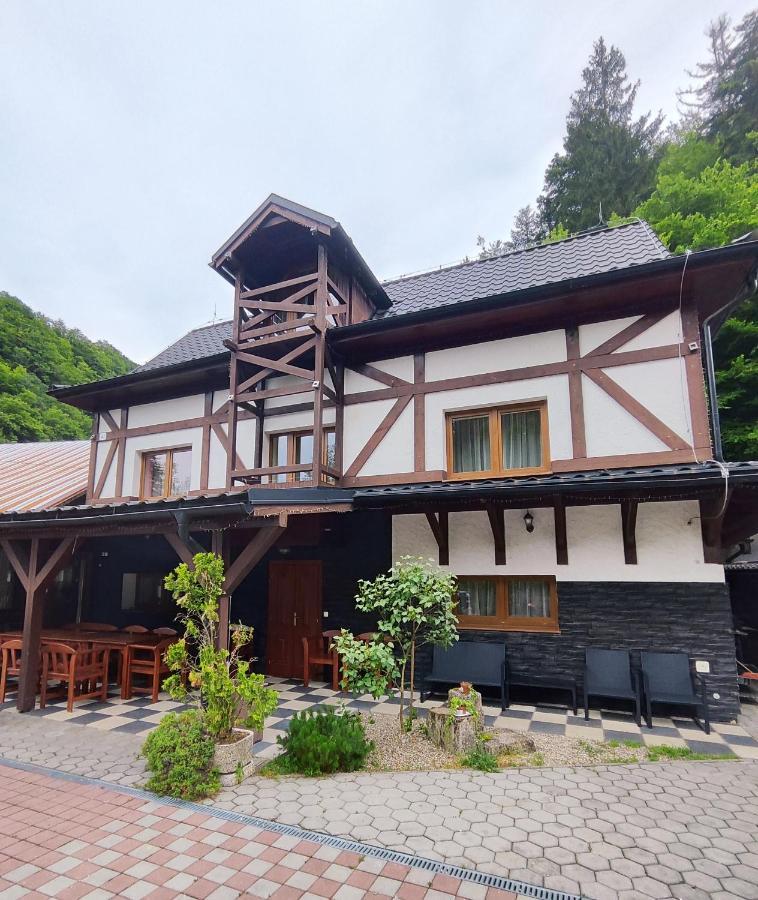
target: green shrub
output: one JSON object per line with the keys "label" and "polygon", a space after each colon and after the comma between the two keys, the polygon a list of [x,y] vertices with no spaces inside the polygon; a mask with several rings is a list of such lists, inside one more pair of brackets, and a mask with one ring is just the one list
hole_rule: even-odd
{"label": "green shrub", "polygon": [[462,766],[479,770],[485,772],[495,772],[499,770],[498,760],[494,756],[480,741],[469,753],[462,757],[460,761]]}
{"label": "green shrub", "polygon": [[352,712],[338,712],[332,707],[321,707],[314,710],[305,710],[292,717],[287,735],[278,737],[277,741],[284,751],[277,761],[277,769],[281,772],[296,773],[312,776],[337,772],[350,772],[362,768],[367,757],[374,747],[373,742],[367,741],[360,715]]}
{"label": "green shrub", "polygon": [[218,773],[213,767],[214,742],[205,731],[199,712],[193,710],[182,713],[166,715],[155,730],[149,734],[142,748],[142,754],[146,759],[151,776],[146,785],[147,789],[155,793],[190,800],[201,799],[215,794],[220,788]]}

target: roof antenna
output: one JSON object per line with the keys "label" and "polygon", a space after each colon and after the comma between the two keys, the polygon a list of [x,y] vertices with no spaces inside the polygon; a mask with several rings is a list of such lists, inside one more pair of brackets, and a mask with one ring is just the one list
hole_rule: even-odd
{"label": "roof antenna", "polygon": [[599,203],[599,222],[598,224],[602,226],[606,224],[603,217],[602,204],[602,200],[600,200]]}

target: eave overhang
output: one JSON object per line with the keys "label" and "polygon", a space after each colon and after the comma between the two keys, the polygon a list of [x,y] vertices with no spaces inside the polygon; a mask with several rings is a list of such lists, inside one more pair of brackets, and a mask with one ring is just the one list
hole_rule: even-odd
{"label": "eave overhang", "polygon": [[726,463],[723,471],[714,461],[705,463],[624,469],[608,469],[522,477],[368,487],[355,489],[354,508],[415,509],[439,507],[446,508],[476,508],[494,504],[516,507],[520,504],[534,506],[554,506],[557,498],[567,505],[615,503],[629,498],[643,502],[652,501],[696,499],[739,488],[758,490],[758,462]]}

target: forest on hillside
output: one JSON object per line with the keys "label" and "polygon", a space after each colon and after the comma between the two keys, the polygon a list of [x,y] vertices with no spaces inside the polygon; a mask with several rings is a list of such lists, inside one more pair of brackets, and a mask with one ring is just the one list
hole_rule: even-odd
{"label": "forest on hillside", "polygon": [[73,385],[124,374],[133,369],[135,364],[107,342],[90,340],[79,331],[35,312],[15,297],[0,290],[0,442],[19,442],[74,439],[90,437],[91,419],[88,414],[58,401],[47,395],[48,388],[55,384]]}
{"label": "forest on hillside", "polygon": [[[582,73],[582,86],[571,96],[562,151],[555,153],[545,172],[543,188],[535,203],[518,210],[508,239],[476,240],[480,259],[562,238],[593,227],[620,224],[632,218],[645,218],[672,253],[722,246],[758,228],[758,10],[754,9],[735,25],[724,15],[707,26],[709,56],[687,73],[691,83],[678,92],[680,119],[666,126],[661,115],[635,112],[639,81],[629,81],[623,51],[599,38]],[[758,297],[747,299],[724,325],[714,346],[725,458],[758,460]]]}

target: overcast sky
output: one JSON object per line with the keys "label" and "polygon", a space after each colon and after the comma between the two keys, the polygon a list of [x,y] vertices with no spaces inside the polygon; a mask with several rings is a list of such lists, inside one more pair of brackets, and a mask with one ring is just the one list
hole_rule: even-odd
{"label": "overcast sky", "polygon": [[642,79],[638,109],[676,114],[675,90],[687,82],[684,70],[705,57],[704,28],[721,10],[740,20],[756,0],[638,0],[634,2],[480,2],[476,0],[302,2],[237,0],[1,0],[0,9],[0,286],[35,309],[112,343],[136,361],[145,361],[188,329],[231,314],[232,289],[206,266],[211,254],[271,191],[337,217],[380,278],[456,261],[474,249],[476,236],[507,237],[514,212],[537,196],[546,164],[561,144],[570,93],[577,87],[594,39],[601,35],[624,51],[630,76]]}

